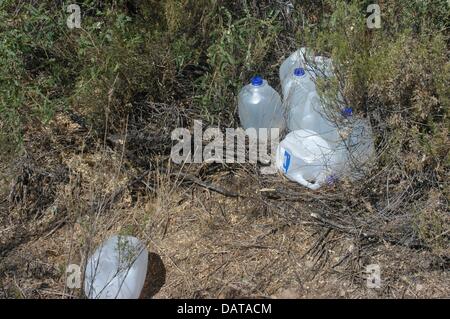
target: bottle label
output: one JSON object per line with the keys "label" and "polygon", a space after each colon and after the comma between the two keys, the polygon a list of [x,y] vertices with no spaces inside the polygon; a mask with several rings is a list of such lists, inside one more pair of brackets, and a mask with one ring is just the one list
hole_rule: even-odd
{"label": "bottle label", "polygon": [[289,169],[291,162],[291,156],[289,152],[287,151],[285,151],[284,156],[283,168],[285,173],[287,173]]}

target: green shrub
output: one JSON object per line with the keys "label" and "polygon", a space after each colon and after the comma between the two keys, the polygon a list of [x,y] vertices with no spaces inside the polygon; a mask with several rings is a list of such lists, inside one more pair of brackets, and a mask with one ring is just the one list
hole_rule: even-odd
{"label": "green shrub", "polygon": [[215,26],[211,34],[211,42],[207,50],[208,63],[211,70],[202,77],[197,86],[197,101],[202,108],[202,113],[204,120],[210,123],[226,122],[232,125],[236,101],[235,97],[241,88],[248,80],[250,76],[258,72],[265,74],[270,73],[267,66],[269,62],[267,58],[275,47],[275,43],[280,27],[277,17],[279,12],[273,11],[268,17],[263,19],[254,17],[248,10],[244,12],[244,16],[237,20],[226,7],[219,7],[217,14],[211,24]]}
{"label": "green shrub", "polygon": [[[298,39],[318,52],[328,54],[332,57],[337,68],[339,81],[325,81],[319,84],[322,94],[328,95],[340,87],[348,103],[353,106],[357,115],[367,116],[372,120],[379,156],[378,166],[383,170],[375,172],[371,186],[364,185],[359,196],[377,197],[381,200],[405,192],[405,185],[410,185],[407,189],[411,194],[394,214],[396,220],[405,220],[415,236],[428,243],[433,242],[433,248],[442,252],[444,247],[449,244],[445,232],[449,221],[441,218],[446,214],[418,208],[431,197],[445,202],[445,185],[450,167],[449,163],[448,118],[450,106],[449,101],[450,68],[448,45],[448,17],[449,9],[447,1],[390,1],[381,5],[382,29],[367,30],[364,12],[368,1],[351,1],[347,3],[338,1],[328,1],[331,14],[325,14],[321,24],[309,26],[298,31]],[[415,221],[410,219],[410,211],[418,211]],[[391,185],[384,189],[378,187],[384,183]],[[374,189],[376,193],[366,194],[368,189]],[[437,235],[440,240],[433,240]]]}
{"label": "green shrub", "polygon": [[63,12],[60,7],[51,2],[45,3],[24,3],[17,8],[15,1],[3,1],[0,5],[0,58],[1,62],[0,85],[0,121],[1,125],[0,136],[0,142],[2,146],[2,154],[10,154],[19,149],[25,129],[32,123],[47,123],[58,109],[64,109],[67,105],[65,97],[70,93],[78,67],[78,62],[72,46],[73,42],[68,33]]}

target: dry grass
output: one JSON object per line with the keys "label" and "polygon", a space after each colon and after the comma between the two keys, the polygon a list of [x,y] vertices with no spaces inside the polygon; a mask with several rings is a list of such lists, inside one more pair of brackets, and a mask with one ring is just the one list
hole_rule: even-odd
{"label": "dry grass", "polygon": [[[83,297],[82,290],[68,290],[65,286],[67,264],[83,264],[88,255],[101,241],[114,234],[128,234],[136,236],[147,243],[150,254],[149,274],[142,298],[257,298],[294,298],[343,297],[356,298],[377,297],[445,297],[449,295],[448,260],[440,259],[432,251],[391,244],[381,238],[374,241],[317,220],[311,214],[323,214],[321,203],[328,203],[328,192],[312,193],[286,182],[282,176],[263,177],[251,166],[232,167],[204,175],[203,180],[240,193],[240,198],[230,198],[188,182],[178,175],[180,168],[155,163],[155,167],[165,168],[166,174],[156,168],[142,175],[125,168],[129,165],[123,151],[115,151],[107,147],[60,148],[66,141],[57,138],[49,145],[64,168],[64,178],[58,178],[41,167],[39,171],[25,160],[17,165],[27,167],[28,180],[39,181],[40,176],[47,176],[51,182],[27,184],[24,179],[17,182],[9,205],[3,205],[1,238],[2,252],[0,293],[6,298],[64,298]],[[367,289],[365,266],[374,263],[381,264],[383,285],[381,290]],[[56,135],[57,129],[70,123],[70,119],[62,113],[49,129]],[[71,137],[89,140],[89,133],[74,125]],[[195,173],[198,168],[185,166],[182,171]],[[43,201],[36,201],[32,192],[38,192]],[[345,221],[326,216],[330,220],[340,223]],[[270,190],[275,185],[277,192]],[[41,188],[47,184],[53,187]]]}
{"label": "dry grass", "polygon": [[[6,1],[3,14],[19,17],[5,20],[4,67],[8,84],[2,92],[0,145],[8,156],[0,161],[0,298],[83,298],[83,291],[66,289],[66,265],[81,264],[100,242],[114,234],[132,234],[145,242],[151,254],[144,298],[277,297],[449,297],[450,254],[448,113],[449,107],[448,37],[446,33],[445,1],[424,1],[399,11],[402,1],[383,2],[384,29],[369,33],[361,19],[361,2],[309,1],[303,2],[289,15],[281,1],[178,1],[114,1],[111,5],[85,0],[85,32],[61,30],[53,2],[46,2],[36,11],[36,1],[19,7],[12,1]],[[303,45],[314,47],[321,54],[332,56],[338,66],[339,80],[332,83],[328,93],[338,85],[357,115],[370,118],[377,148],[377,164],[365,180],[352,184],[345,182],[313,193],[278,176],[261,176],[255,166],[206,164],[177,166],[170,163],[171,131],[177,127],[190,127],[195,118],[222,128],[237,124],[235,96],[245,80],[259,71],[278,89],[278,66],[288,53]],[[376,262],[382,266],[382,289],[367,289],[365,267]],[[234,198],[217,192],[220,188],[240,195]],[[41,19],[46,15],[55,19],[54,24]],[[20,139],[23,147],[15,154]]]}

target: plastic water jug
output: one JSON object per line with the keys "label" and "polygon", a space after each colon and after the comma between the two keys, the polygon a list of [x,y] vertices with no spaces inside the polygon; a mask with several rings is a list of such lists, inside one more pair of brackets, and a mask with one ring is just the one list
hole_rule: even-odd
{"label": "plastic water jug", "polygon": [[336,114],[330,114],[331,111],[326,110],[317,92],[318,91],[305,89],[301,87],[297,87],[291,91],[286,103],[288,110],[288,127],[290,131],[294,131],[302,129],[310,130],[314,131],[332,145],[340,142],[340,138],[337,126],[332,120],[336,119]]}
{"label": "plastic water jug", "polygon": [[337,152],[330,146],[328,142],[321,137],[316,132],[309,130],[298,130],[288,134],[278,147],[276,157],[276,164],[279,170],[285,174],[289,179],[313,190],[316,190],[332,179],[337,174],[341,172],[346,159],[342,157],[342,153]]}
{"label": "plastic water jug", "polygon": [[244,87],[239,94],[238,99],[238,108],[241,124],[244,129],[253,128],[257,129],[262,128],[278,128],[282,131],[285,127],[285,111],[284,111],[280,96],[268,83],[269,82],[258,76],[256,76],[251,79],[251,83]]}
{"label": "plastic water jug", "polygon": [[307,129],[312,130],[318,133],[323,137],[331,135],[330,139],[335,139],[336,131],[335,127],[328,120],[320,98],[315,88],[315,85],[307,75],[303,68],[298,68],[294,70],[292,77],[288,78],[284,89],[285,103],[287,111],[287,125],[289,130],[293,131],[301,129]]}
{"label": "plastic water jug", "polygon": [[145,281],[147,271],[148,259],[148,253],[144,245],[136,238],[128,236],[113,236],[99,247],[87,261],[85,276],[85,293],[88,298],[93,299],[138,299]]}
{"label": "plastic water jug", "polygon": [[286,105],[290,97],[296,94],[296,98],[300,95],[304,95],[316,90],[315,84],[307,73],[303,67],[295,68],[292,72],[293,73],[286,78],[282,87],[283,99]]}
{"label": "plastic water jug", "polygon": [[345,175],[349,177],[350,180],[354,181],[362,178],[367,174],[367,170],[371,168],[372,164],[371,162],[375,159],[375,149],[372,128],[369,121],[366,119],[353,119],[350,125],[351,128],[350,133],[346,142],[348,150],[346,164]]}
{"label": "plastic water jug", "polygon": [[284,86],[284,83],[289,76],[293,74],[294,70],[297,68],[306,68],[306,62],[312,60],[313,56],[308,48],[302,47],[293,53],[281,64],[279,73],[280,79],[282,86]]}
{"label": "plastic water jug", "polygon": [[332,59],[327,57],[319,56],[315,56],[310,48],[302,47],[290,55],[282,64],[279,71],[280,79],[282,87],[284,87],[286,81],[289,76],[293,73],[295,69],[300,67],[305,69],[307,73],[314,82],[317,77],[332,77],[334,73]]}

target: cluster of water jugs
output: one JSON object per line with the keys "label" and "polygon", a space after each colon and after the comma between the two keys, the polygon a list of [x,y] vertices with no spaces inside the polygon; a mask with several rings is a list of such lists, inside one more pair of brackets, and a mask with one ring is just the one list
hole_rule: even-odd
{"label": "cluster of water jugs", "polygon": [[[238,100],[239,118],[244,129],[278,128],[282,131],[287,128],[289,133],[278,147],[276,157],[276,164],[279,170],[292,180],[313,190],[317,189],[326,184],[334,183],[343,177],[352,180],[358,179],[364,176],[364,170],[375,153],[370,122],[354,115],[351,107],[335,108],[329,107],[319,95],[316,88],[316,80],[321,77],[329,78],[334,76],[332,59],[320,56],[312,56],[307,48],[301,48],[295,52],[283,62],[280,68],[280,78],[283,98],[262,78],[258,76],[252,78],[251,83],[247,85],[241,90]],[[342,96],[337,96],[337,101],[342,100]]]}

